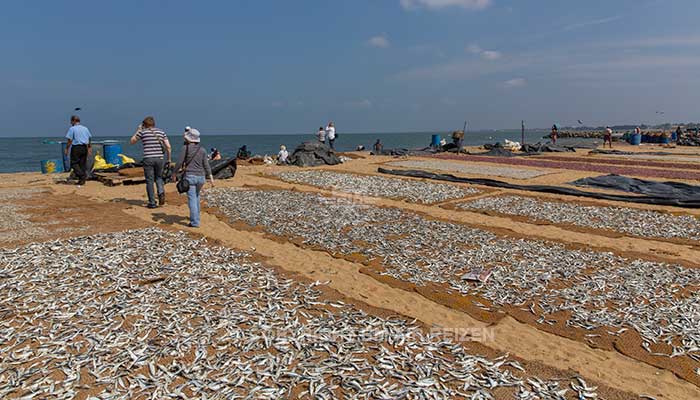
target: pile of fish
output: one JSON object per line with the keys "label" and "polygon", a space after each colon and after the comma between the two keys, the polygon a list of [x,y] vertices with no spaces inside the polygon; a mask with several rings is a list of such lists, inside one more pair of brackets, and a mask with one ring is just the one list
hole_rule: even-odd
{"label": "pile of fish", "polygon": [[397,198],[406,200],[410,202],[429,204],[461,198],[481,192],[475,188],[446,184],[377,176],[369,176],[328,171],[312,170],[314,171],[293,171],[278,173],[279,178],[287,182],[311,185],[318,187],[364,196],[377,197]]}
{"label": "pile of fish", "polygon": [[308,284],[289,280],[242,254],[176,233],[151,228],[33,244],[15,249],[0,249],[0,397],[65,399],[83,396],[94,399],[141,398],[191,398],[262,399],[295,398],[336,399],[443,399],[454,398],[493,399],[495,391],[520,399],[596,398],[596,389],[579,377],[538,378],[527,373],[519,363],[506,356],[491,359],[471,354],[462,345],[399,317],[379,318],[322,293],[319,282]]}
{"label": "pile of fish", "polygon": [[695,240],[700,240],[700,220],[694,216],[686,215],[677,216],[667,213],[633,208],[606,206],[597,206],[542,200],[524,196],[508,195],[487,197],[461,203],[456,207],[466,210],[482,210],[493,211],[504,214],[523,216],[536,220],[555,223],[572,224],[577,226],[616,231],[643,237],[680,238]]}
{"label": "pile of fish", "polygon": [[478,175],[495,176],[519,179],[528,179],[552,173],[544,170],[529,169],[513,167],[497,166],[485,165],[470,163],[440,160],[405,160],[403,161],[396,161],[388,163],[388,165],[414,169],[422,169],[454,172],[471,175]]}
{"label": "pile of fish", "polygon": [[11,242],[25,240],[36,237],[47,235],[47,230],[36,223],[30,221],[29,216],[22,212],[28,210],[28,206],[17,204],[15,200],[26,200],[43,191],[40,189],[31,188],[13,189],[8,188],[6,189],[0,189],[0,215],[3,215],[0,219],[0,242]]}
{"label": "pile of fish", "polygon": [[[646,348],[652,343],[669,343],[674,351],[667,356],[687,354],[700,362],[700,291],[683,289],[700,285],[700,270],[657,262],[626,259],[608,252],[568,249],[559,243],[512,238],[448,222],[432,220],[410,212],[342,201],[313,194],[287,191],[254,191],[218,189],[207,193],[206,200],[234,220],[241,220],[275,234],[300,238],[307,244],[319,246],[333,253],[345,254],[360,253],[372,259],[379,259],[385,267],[384,274],[419,285],[430,282],[446,284],[455,292],[479,296],[492,302],[494,306],[512,305],[528,310],[539,316],[542,323],[551,323],[547,316],[562,311],[571,311],[567,325],[588,330],[609,326],[635,330],[642,336]],[[464,278],[466,274],[491,269],[492,274],[486,283],[475,284]]]}

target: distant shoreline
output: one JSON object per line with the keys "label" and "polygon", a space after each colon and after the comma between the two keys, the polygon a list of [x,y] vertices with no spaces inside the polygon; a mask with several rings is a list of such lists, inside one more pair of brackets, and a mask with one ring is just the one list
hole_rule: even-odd
{"label": "distant shoreline", "polygon": [[[424,134],[428,135],[437,134],[446,135],[451,133],[457,129],[440,130],[421,131],[382,132],[377,131],[373,132],[345,132],[340,129],[339,134],[344,135],[409,135]],[[299,136],[306,135],[313,136],[316,132],[286,133],[218,133],[206,132],[206,136]],[[24,136],[0,136],[0,140],[5,139],[33,139],[62,138],[63,134],[58,135],[46,135],[38,136],[34,135]],[[471,130],[467,129],[467,134],[472,133],[476,134],[483,133],[494,133],[521,132],[520,128],[513,129]],[[129,138],[131,134],[124,135],[118,134],[99,134],[95,137],[120,137]],[[535,132],[548,131],[548,129],[532,128],[534,129],[525,129],[526,134]],[[167,131],[171,137],[173,131]]]}

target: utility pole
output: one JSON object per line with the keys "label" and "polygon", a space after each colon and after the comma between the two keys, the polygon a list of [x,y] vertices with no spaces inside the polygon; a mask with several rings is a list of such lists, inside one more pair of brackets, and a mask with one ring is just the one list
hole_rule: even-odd
{"label": "utility pole", "polygon": [[524,145],[525,143],[525,131],[524,120],[521,120],[521,145]]}

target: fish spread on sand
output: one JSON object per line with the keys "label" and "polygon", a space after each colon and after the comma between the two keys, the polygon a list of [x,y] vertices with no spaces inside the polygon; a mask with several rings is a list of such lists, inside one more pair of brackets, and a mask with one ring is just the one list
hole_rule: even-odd
{"label": "fish spread on sand", "polygon": [[421,181],[406,179],[362,175],[329,171],[310,170],[304,171],[281,172],[276,175],[281,179],[287,182],[303,184],[354,194],[373,197],[397,198],[416,203],[431,204],[461,198],[480,193],[478,189],[471,187]]}
{"label": "fish spread on sand", "polygon": [[491,359],[468,352],[463,345],[400,317],[377,317],[340,300],[324,297],[320,282],[302,283],[287,278],[243,254],[177,233],[150,228],[32,244],[14,249],[0,249],[0,343],[0,397],[43,398],[71,398],[80,394],[93,399],[142,398],[202,398],[253,399],[302,398],[392,399],[397,398],[436,399],[462,398],[492,399],[496,390],[519,399],[595,398],[597,389],[579,377],[568,376],[545,379],[534,376],[508,355]]}
{"label": "fish spread on sand", "polygon": [[494,211],[502,214],[524,216],[537,221],[545,221],[553,223],[572,224],[577,226],[608,230],[644,237],[669,239],[676,238],[700,240],[700,219],[690,215],[673,215],[669,213],[627,207],[586,205],[574,202],[550,201],[523,196],[511,195],[485,197],[457,204],[457,209]]}
{"label": "fish spread on sand", "polygon": [[553,173],[550,171],[502,166],[485,165],[470,163],[440,160],[406,160],[402,161],[395,161],[388,163],[388,165],[414,169],[420,169],[437,170],[461,173],[471,175],[477,175],[496,176],[509,178],[522,179],[533,178]]}
{"label": "fish spread on sand", "polygon": [[[360,253],[372,260],[379,260],[384,267],[383,274],[418,285],[424,285],[431,282],[447,285],[452,291],[467,295],[475,295],[490,300],[495,307],[508,305],[520,307],[537,315],[541,323],[552,323],[547,316],[563,311],[570,312],[566,326],[588,330],[609,326],[638,331],[648,352],[652,343],[668,343],[672,348],[666,356],[686,355],[700,362],[700,292],[685,289],[700,286],[700,269],[640,259],[629,259],[607,252],[582,249],[573,250],[554,242],[507,237],[455,223],[433,220],[407,211],[356,203],[309,193],[278,191],[217,189],[206,192],[206,201],[233,220],[260,227],[273,234],[290,237],[299,237],[305,245],[319,246],[331,252],[345,255]],[[487,283],[478,284],[464,279],[465,274],[492,268],[492,274]]]}

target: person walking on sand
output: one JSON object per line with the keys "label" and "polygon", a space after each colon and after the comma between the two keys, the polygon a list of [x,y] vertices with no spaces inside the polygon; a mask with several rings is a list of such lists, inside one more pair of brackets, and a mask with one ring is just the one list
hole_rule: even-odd
{"label": "person walking on sand", "polygon": [[334,144],[336,137],[336,133],[334,124],[331,120],[325,130],[325,131],[328,142],[331,149],[334,149]]}
{"label": "person walking on sand", "polygon": [[179,179],[185,179],[189,184],[189,189],[187,192],[189,212],[189,227],[198,228],[200,225],[200,193],[202,188],[206,182],[206,178],[209,178],[213,187],[214,185],[214,180],[208,158],[205,150],[200,144],[200,131],[186,126],[184,134],[184,145],[181,151],[175,170],[177,173],[183,172]]}
{"label": "person walking on sand", "polygon": [[603,148],[604,148],[606,143],[608,143],[610,148],[612,149],[612,135],[613,131],[612,130],[608,125],[605,129],[604,135],[604,139]]}
{"label": "person walking on sand", "polygon": [[556,145],[556,143],[558,136],[558,129],[555,123],[552,127],[550,136],[553,145]]}
{"label": "person walking on sand", "polygon": [[166,134],[163,130],[156,127],[155,121],[152,116],[147,116],[138,127],[135,133],[130,140],[131,145],[136,143],[140,140],[143,146],[143,165],[148,201],[147,207],[151,209],[158,207],[153,188],[154,182],[157,190],[158,204],[161,206],[165,204],[165,193],[164,188],[163,173],[165,165],[165,157],[167,152],[167,163],[171,164],[171,147]]}
{"label": "person walking on sand", "polygon": [[380,140],[381,139],[377,139],[373,146],[373,154],[376,155],[382,155],[383,151],[383,145]]}
{"label": "person walking on sand", "polygon": [[78,179],[78,185],[81,186],[85,184],[87,177],[87,158],[92,154],[91,141],[91,134],[88,128],[80,124],[80,119],[77,115],[73,115],[70,120],[71,126],[67,132],[66,136],[67,142],[65,149],[66,156],[70,153],[70,164],[73,171]]}
{"label": "person walking on sand", "polygon": [[318,130],[317,135],[319,142],[325,144],[326,140],[326,134],[325,130],[322,126],[320,127],[319,128],[319,132]]}

